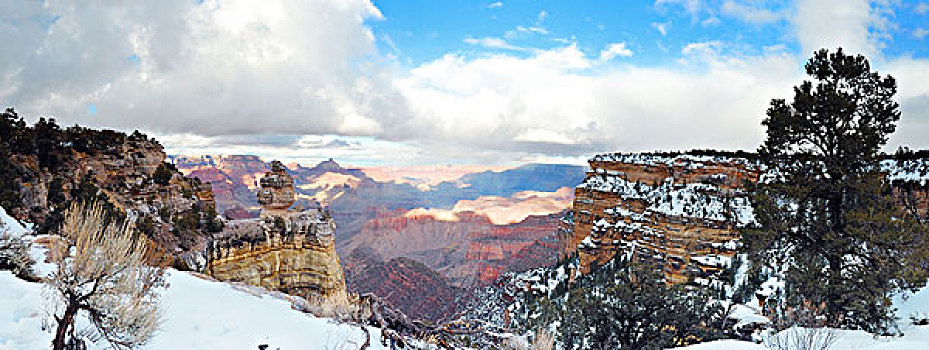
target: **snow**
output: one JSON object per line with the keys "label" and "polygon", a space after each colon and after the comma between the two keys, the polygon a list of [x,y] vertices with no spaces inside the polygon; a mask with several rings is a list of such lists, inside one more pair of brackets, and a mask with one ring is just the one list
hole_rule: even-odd
{"label": "snow", "polygon": [[[901,337],[877,337],[862,331],[835,330],[838,340],[828,349],[837,350],[923,350],[929,348],[929,326],[912,326],[903,330],[905,335]],[[731,340],[716,341],[698,344],[676,349],[697,350],[771,350],[763,345],[745,341]]]}
{"label": "snow", "polygon": [[929,287],[925,287],[914,293],[895,296],[893,300],[893,304],[897,309],[896,314],[898,318],[905,321],[910,319],[910,316],[920,316],[924,318],[929,318]]}
{"label": "snow", "polygon": [[[318,318],[293,310],[289,301],[269,293],[254,295],[235,288],[229,284],[204,280],[187,273],[171,270],[168,277],[170,287],[162,294],[166,320],[160,331],[145,349],[257,349],[259,344],[268,344],[270,349],[317,349],[340,348],[346,344],[352,348],[360,347],[366,338],[359,327],[335,323],[328,319]],[[49,348],[53,334],[42,330],[43,310],[42,284],[21,281],[6,270],[0,273],[0,285],[5,286],[0,292],[0,350]],[[379,342],[380,332],[375,328],[370,328],[372,349],[384,349]],[[96,344],[92,349],[105,349],[105,344]]]}
{"label": "snow", "polygon": [[922,186],[926,186],[929,181],[929,159],[916,159],[900,161],[889,159],[881,161],[881,168],[887,175],[887,179],[892,182],[911,182],[918,183]]}
{"label": "snow", "polygon": [[[624,200],[643,200],[650,204],[646,209],[646,213],[656,213],[672,217],[683,217],[719,221],[731,221],[741,228],[755,223],[752,205],[744,193],[736,192],[734,197],[718,196],[720,191],[715,185],[700,183],[680,184],[669,178],[660,184],[653,186],[641,183],[630,182],[619,176],[599,174],[587,177],[578,187],[592,191],[614,193],[618,195]],[[605,213],[610,215],[625,216],[632,214],[629,210],[621,207],[609,208]]]}
{"label": "snow", "polygon": [[7,213],[4,208],[0,207],[0,222],[2,222],[3,230],[9,234],[16,237],[20,237],[27,233],[28,229],[26,228],[15,219]]}
{"label": "snow", "polygon": [[[161,291],[165,322],[152,341],[140,349],[258,349],[258,345],[267,344],[269,349],[314,349],[359,348],[366,338],[359,326],[337,323],[329,319],[316,317],[292,309],[291,297],[257,288],[212,281],[184,272],[173,270],[167,270],[168,289]],[[49,349],[53,336],[50,330],[43,330],[44,311],[43,284],[23,281],[8,271],[0,271],[0,350]],[[31,240],[35,238],[29,235],[29,231],[0,209],[0,217],[7,230]],[[380,343],[380,329],[368,327],[371,337],[371,349],[385,349]],[[107,344],[89,344],[91,349],[105,349]],[[32,249],[35,256],[45,255],[35,244]],[[41,274],[47,274],[48,268],[39,268]],[[78,324],[86,324],[86,319],[78,319]]]}

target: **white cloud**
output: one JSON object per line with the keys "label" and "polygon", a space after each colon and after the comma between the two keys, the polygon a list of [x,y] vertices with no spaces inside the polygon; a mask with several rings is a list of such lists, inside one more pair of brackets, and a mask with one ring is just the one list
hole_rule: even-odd
{"label": "white cloud", "polygon": [[913,37],[917,39],[922,39],[929,35],[929,30],[928,30],[921,28],[916,28],[913,32]]}
{"label": "white cloud", "polygon": [[507,42],[503,39],[495,37],[487,37],[485,38],[476,39],[474,38],[467,38],[463,39],[464,42],[473,45],[482,46],[487,48],[496,49],[501,49],[523,51],[529,50],[525,48],[512,45]]}
{"label": "white cloud", "polygon": [[545,35],[549,34],[549,32],[546,28],[539,26],[527,26],[529,27],[519,25],[516,27],[516,31],[522,33],[528,33],[526,34],[536,33],[540,34]]}
{"label": "white cloud", "polygon": [[401,81],[402,89],[416,115],[413,123],[427,128],[434,141],[450,141],[459,146],[500,150],[528,158],[540,154],[571,156],[618,149],[629,151],[702,147],[754,149],[762,139],[761,120],[770,98],[789,96],[791,84],[796,82],[798,62],[792,57],[782,53],[740,59],[721,55],[697,55],[705,51],[717,52],[720,43],[693,44],[687,51],[695,58],[686,58],[693,67],[646,68],[634,66],[598,67],[592,75],[590,69],[598,66],[599,59],[586,57],[574,46],[535,52],[532,56],[523,58],[507,55],[493,55],[472,59],[449,55],[415,69],[411,76]]}
{"label": "white cloud", "polygon": [[[20,26],[0,26],[0,37],[7,39],[0,55],[0,99],[28,115],[53,114],[66,125],[73,123],[153,131],[173,152],[189,150],[205,153],[247,153],[306,162],[333,157],[359,163],[464,162],[498,164],[519,160],[559,159],[579,160],[592,153],[613,150],[629,151],[704,147],[754,149],[764,137],[760,122],[771,97],[789,98],[810,48],[844,46],[851,51],[876,50],[878,43],[868,29],[880,25],[880,15],[866,2],[832,4],[842,14],[808,1],[799,4],[794,22],[804,52],[796,56],[783,46],[770,46],[756,56],[728,55],[729,46],[718,41],[687,44],[680,52],[680,61],[663,66],[611,65],[604,61],[633,54],[624,43],[614,43],[598,53],[584,54],[572,36],[564,46],[545,50],[517,47],[501,37],[467,38],[466,44],[513,51],[452,53],[404,71],[376,51],[374,35],[364,22],[382,17],[368,0],[268,0],[259,4],[243,0],[197,2],[173,0],[156,3],[126,3],[113,7],[62,2],[16,3],[20,9],[2,13],[0,20],[16,21]],[[895,141],[924,148],[929,127],[929,93],[925,85],[928,62],[917,60],[887,62],[871,59],[899,79],[903,119]],[[306,139],[331,134],[354,136],[354,146]],[[537,33],[546,15],[543,11],[525,33]],[[665,36],[672,22],[651,24]],[[92,117],[86,110],[91,102],[98,110]]]}
{"label": "white cloud", "polygon": [[672,22],[654,22],[650,24],[652,25],[651,26],[660,32],[662,36],[667,36],[668,30],[670,29],[671,23]]}
{"label": "white cloud", "polygon": [[[50,18],[49,23],[13,28],[3,25],[0,36],[13,39],[0,56],[0,78],[5,89],[0,90],[0,98],[28,114],[53,114],[66,123],[179,132],[193,131],[211,135],[252,132],[375,134],[379,128],[371,114],[385,108],[402,111],[391,91],[388,76],[375,66],[354,64],[376,53],[373,34],[363,21],[381,18],[381,13],[367,0],[280,0],[256,2],[242,0],[197,2],[186,0],[110,4],[57,1],[34,7],[29,1],[19,5],[28,18]],[[353,121],[366,121],[363,128],[346,127]],[[86,106],[95,105],[98,111],[91,116]]]}
{"label": "white cloud", "polygon": [[723,14],[737,18],[745,22],[756,24],[763,24],[772,23],[781,20],[784,16],[783,14],[772,11],[768,9],[749,5],[735,0],[726,0],[722,5],[721,10]]}
{"label": "white cloud", "polygon": [[619,43],[613,43],[608,46],[605,50],[601,51],[600,55],[600,59],[604,61],[610,60],[616,57],[629,57],[633,55],[633,52],[627,48],[625,42]]}
{"label": "white cloud", "polygon": [[709,42],[705,42],[691,43],[687,45],[682,49],[681,53],[685,55],[700,54],[706,55],[707,54],[714,54],[718,52],[722,45],[722,43],[718,41],[711,41]]}
{"label": "white cloud", "polygon": [[720,24],[720,22],[719,18],[714,16],[715,17],[710,17],[701,21],[701,25],[705,27],[713,26],[716,25]]}
{"label": "white cloud", "polygon": [[834,49],[841,46],[849,53],[860,53],[873,58],[879,54],[879,47],[880,31],[884,25],[885,20],[878,9],[872,7],[872,3],[868,0],[801,0],[798,4],[796,16],[794,20],[803,55],[809,55],[820,48]]}
{"label": "white cloud", "polygon": [[497,1],[487,5],[486,7],[492,9],[499,9],[503,7],[503,2],[501,1]]}

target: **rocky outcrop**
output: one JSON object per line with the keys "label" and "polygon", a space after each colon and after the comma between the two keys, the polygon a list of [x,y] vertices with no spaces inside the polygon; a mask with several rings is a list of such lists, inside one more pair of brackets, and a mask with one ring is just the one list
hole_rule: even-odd
{"label": "rocky outcrop", "polygon": [[286,169],[280,161],[273,161],[271,164],[271,171],[267,172],[260,180],[260,185],[261,189],[258,192],[258,202],[262,207],[262,217],[270,217],[284,214],[295,202],[293,178],[286,172]]}
{"label": "rocky outcrop", "polygon": [[231,223],[223,233],[214,237],[208,248],[206,272],[217,279],[240,282],[280,291],[312,300],[320,297],[346,300],[346,291],[343,273],[334,246],[334,223],[324,212],[306,211],[265,219]]}
{"label": "rocky outcrop", "polygon": [[259,182],[258,200],[262,206],[261,219],[231,221],[221,234],[214,235],[208,247],[206,269],[207,273],[220,280],[241,282],[280,291],[312,300],[318,298],[346,301],[347,297],[344,275],[334,246],[335,225],[328,212],[314,209],[293,212],[288,209],[294,202],[294,186],[292,178],[285,172],[282,163],[274,161],[271,168]]}
{"label": "rocky outcrop", "polygon": [[743,187],[746,182],[756,181],[763,170],[760,163],[742,158],[695,156],[664,156],[617,154],[607,154],[594,157],[589,162],[591,168],[586,178],[575,191],[573,239],[569,247],[578,253],[581,271],[586,272],[595,266],[605,263],[618,254],[625,254],[635,260],[652,262],[661,266],[669,283],[713,284],[735,253],[740,228],[753,223],[752,209]]}
{"label": "rocky outcrop", "polygon": [[5,169],[0,169],[13,174],[4,184],[16,194],[17,200],[6,203],[17,218],[35,223],[37,231],[53,233],[57,231],[66,210],[74,202],[97,202],[102,204],[107,214],[119,219],[126,218],[135,223],[136,228],[153,241],[151,246],[159,252],[159,257],[177,258],[181,254],[200,248],[205,241],[205,232],[217,229],[214,198],[210,184],[186,178],[170,165],[164,162],[166,157],[162,146],[156,141],[137,131],[131,134],[110,130],[97,130],[76,126],[61,129],[54,120],[41,118],[35,125],[29,126],[10,108],[1,114],[0,129],[4,130],[0,153]]}
{"label": "rocky outcrop", "polygon": [[[731,265],[742,229],[754,223],[754,216],[746,188],[747,184],[757,181],[767,171],[759,161],[729,156],[622,154],[603,154],[589,160],[590,169],[585,179],[575,190],[574,215],[571,219],[572,238],[565,247],[568,253],[577,251],[582,273],[619,255],[624,254],[635,260],[655,263],[662,267],[668,283],[692,283],[700,285],[716,285],[721,271]],[[881,162],[881,171],[885,174],[900,207],[923,220],[929,217],[929,158],[897,159],[889,158]]]}

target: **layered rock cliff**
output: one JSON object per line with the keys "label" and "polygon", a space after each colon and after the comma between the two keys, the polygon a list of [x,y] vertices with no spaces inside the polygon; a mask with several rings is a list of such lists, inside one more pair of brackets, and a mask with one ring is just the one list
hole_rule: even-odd
{"label": "layered rock cliff", "polygon": [[230,223],[224,232],[214,237],[208,248],[206,272],[219,280],[242,282],[303,297],[310,300],[320,297],[346,300],[346,291],[344,277],[334,245],[334,224],[327,214],[313,210],[256,220]]}
{"label": "layered rock cliff", "polygon": [[666,279],[671,283],[695,282],[701,284],[712,283],[734,255],[740,228],[753,222],[752,208],[743,187],[746,182],[756,181],[763,170],[760,163],[741,158],[731,158],[681,155],[669,157],[646,155],[607,154],[594,157],[589,162],[591,169],[575,193],[574,237],[571,248],[577,250],[582,272],[586,272],[597,265],[607,262],[617,254],[625,254],[635,260],[653,262],[663,267]]}
{"label": "layered rock cliff", "polygon": [[[668,283],[692,283],[700,285],[716,285],[723,270],[729,266],[737,248],[741,230],[754,223],[753,210],[745,186],[756,181],[767,172],[760,162],[746,158],[723,156],[622,154],[600,154],[589,160],[590,169],[585,179],[576,189],[572,223],[573,237],[566,246],[568,253],[577,251],[581,273],[587,272],[618,254],[624,254],[634,260],[651,262],[662,266]],[[929,158],[902,159],[890,158],[882,161],[881,166],[901,208],[925,221],[929,216],[927,193],[929,188]]]}
{"label": "layered rock cliff", "polygon": [[294,202],[294,182],[281,163],[275,161],[259,182],[258,201],[262,206],[260,219],[230,221],[223,232],[213,236],[207,249],[206,272],[219,280],[241,282],[300,296],[310,300],[321,298],[343,301],[348,300],[344,276],[335,247],[335,224],[328,212],[315,209],[296,211],[288,210]]}

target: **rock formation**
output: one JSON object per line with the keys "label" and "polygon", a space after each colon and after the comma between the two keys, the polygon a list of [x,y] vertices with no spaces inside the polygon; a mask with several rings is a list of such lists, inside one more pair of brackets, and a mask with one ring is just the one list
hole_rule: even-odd
{"label": "rock formation", "polygon": [[262,208],[261,214],[263,218],[268,218],[285,215],[295,201],[294,186],[293,178],[286,171],[286,169],[282,163],[278,161],[272,161],[271,166],[271,171],[267,172],[260,180],[260,189],[257,196],[258,202]]}
{"label": "rock formation", "polygon": [[196,261],[195,257],[181,257],[186,253],[199,248],[206,242],[204,232],[218,229],[211,185],[195,179],[186,178],[172,166],[164,162],[166,157],[162,146],[156,141],[137,131],[131,134],[110,130],[97,130],[76,126],[62,128],[52,119],[42,118],[32,126],[28,126],[11,108],[0,113],[0,129],[4,135],[0,149],[0,171],[9,175],[3,183],[4,202],[10,213],[20,219],[35,223],[37,232],[56,233],[63,218],[63,214],[73,202],[101,202],[107,214],[118,219],[126,218],[135,223],[137,229],[153,242],[152,246],[157,252],[153,258],[163,258]]}
{"label": "rock formation", "polygon": [[722,269],[729,266],[729,260],[734,256],[740,228],[753,222],[752,208],[743,189],[744,181],[756,181],[762,172],[760,163],[741,158],[705,157],[683,155],[670,157],[643,155],[608,154],[594,157],[589,162],[591,169],[582,184],[577,187],[575,194],[574,238],[569,247],[578,252],[582,273],[610,260],[617,254],[625,254],[635,260],[653,262],[663,267],[667,281],[673,283],[690,282],[700,284],[714,283]]}
{"label": "rock formation", "polygon": [[[573,215],[568,226],[573,226],[573,239],[567,241],[566,251],[578,253],[582,274],[620,254],[625,254],[633,260],[651,262],[662,266],[668,283],[691,283],[699,285],[717,285],[723,269],[730,267],[740,236],[740,230],[754,223],[754,214],[744,185],[759,180],[766,172],[765,167],[757,161],[744,158],[720,156],[624,154],[602,154],[589,159],[590,168],[584,181],[576,188]],[[900,206],[910,214],[925,220],[929,217],[929,185],[929,158],[903,160],[885,159],[881,164]]]}
{"label": "rock formation", "polygon": [[219,280],[241,282],[300,296],[310,300],[321,298],[343,301],[347,299],[344,276],[334,245],[335,225],[328,212],[315,209],[292,211],[288,209],[294,203],[294,182],[281,163],[274,161],[271,168],[259,182],[261,187],[258,193],[258,202],[263,205],[260,219],[230,221],[223,232],[214,236],[208,248],[206,272]]}

